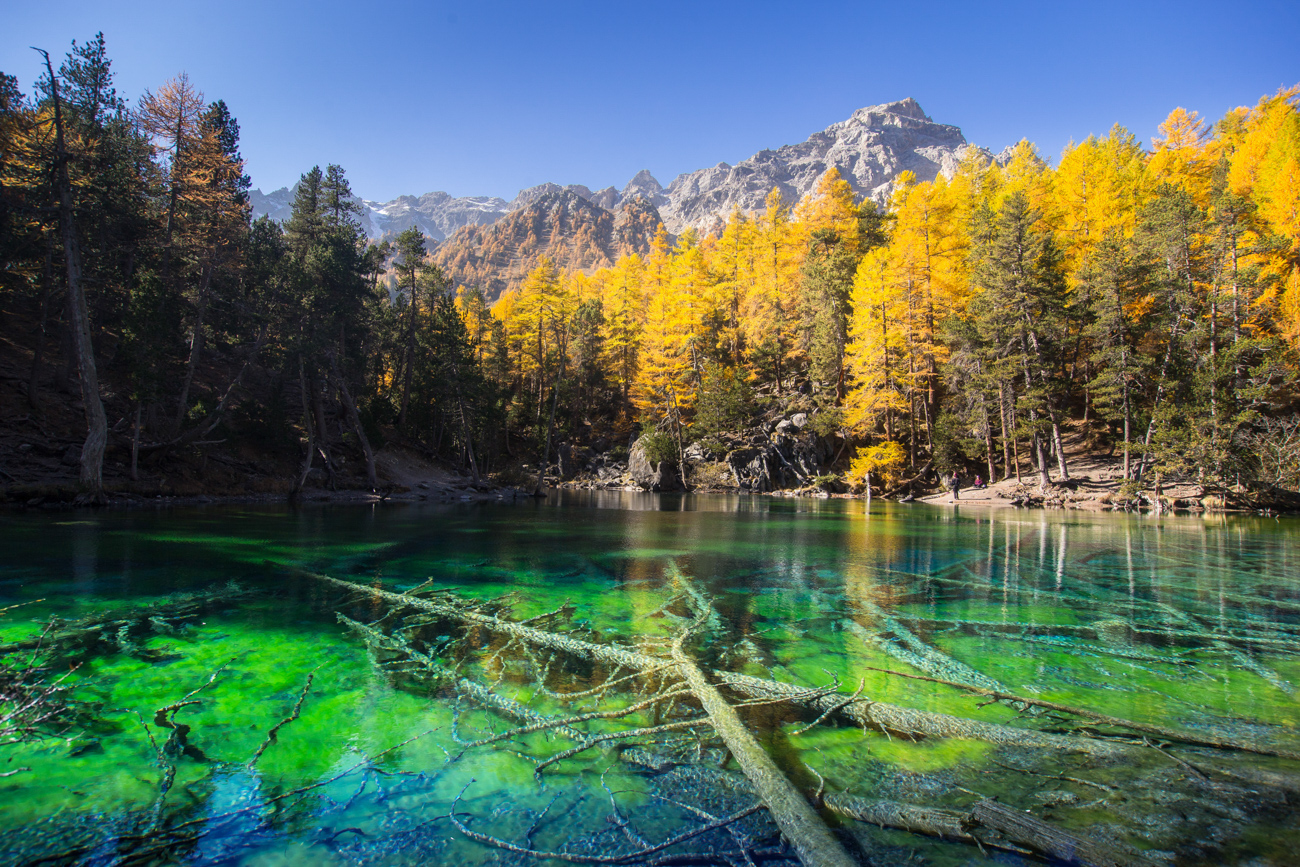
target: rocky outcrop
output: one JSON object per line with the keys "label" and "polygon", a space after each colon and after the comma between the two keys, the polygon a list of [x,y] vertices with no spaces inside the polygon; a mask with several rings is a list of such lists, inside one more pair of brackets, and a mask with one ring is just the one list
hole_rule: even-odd
{"label": "rocky outcrop", "polygon": [[426,236],[441,242],[463,226],[481,226],[493,224],[506,212],[506,203],[498,197],[454,197],[444,192],[430,192],[418,197],[404,196],[386,203],[366,202],[363,227],[369,238],[391,237],[412,227],[418,227]]}
{"label": "rocky outcrop", "polygon": [[[786,490],[817,491],[844,490],[844,486],[828,481],[831,466],[843,442],[836,435],[821,437],[808,426],[808,414],[796,412],[788,418],[779,414],[748,430],[690,444],[684,451],[685,486],[696,491],[734,491],[764,493]],[[671,462],[651,463],[640,439],[631,446],[626,464],[614,459],[613,454],[563,445],[559,452],[560,479],[575,487],[673,491],[684,489],[680,469]]]}
{"label": "rocky outcrop", "polygon": [[780,489],[809,487],[816,484],[834,455],[834,447],[831,441],[795,426],[791,420],[783,420],[773,425],[770,433],[753,434],[747,443],[729,451],[725,457],[740,489],[756,492],[767,492]]}
{"label": "rocky outcrop", "polygon": [[639,197],[625,203],[615,212],[607,211],[570,189],[560,189],[546,193],[527,206],[513,212],[490,226],[465,226],[438,248],[433,257],[455,285],[480,286],[490,300],[521,284],[544,256],[548,258],[562,271],[589,271],[610,266],[621,256],[633,253],[646,254],[663,223],[653,205]]}
{"label": "rocky outcrop", "polygon": [[589,188],[580,184],[574,184],[563,186],[548,182],[521,190],[507,206],[508,211],[516,211],[536,203],[545,197],[563,193],[570,193],[588,201],[592,201],[593,195]]}
{"label": "rocky outcrop", "polygon": [[639,439],[630,449],[628,463],[628,473],[632,482],[647,491],[660,492],[680,490],[682,485],[676,467],[666,461],[652,463],[647,456],[644,443]]}

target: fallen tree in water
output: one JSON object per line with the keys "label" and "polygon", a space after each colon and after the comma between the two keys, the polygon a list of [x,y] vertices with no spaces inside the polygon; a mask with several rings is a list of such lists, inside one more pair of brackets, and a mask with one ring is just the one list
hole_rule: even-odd
{"label": "fallen tree in water", "polygon": [[[1076,751],[1104,757],[1119,757],[1125,753],[1125,745],[1106,740],[1057,734],[1033,729],[1007,726],[805,688],[728,671],[715,670],[710,673],[731,690],[752,699],[790,703],[818,713],[839,716],[861,726],[904,737],[973,738],[995,744]],[[612,644],[599,644],[501,618],[445,594],[431,600],[360,585],[317,573],[302,573],[341,588],[366,594],[399,607],[408,607],[497,633],[529,646],[556,651],[615,669],[643,671],[663,668],[664,658]]]}
{"label": "fallen tree in water", "polygon": [[[526,621],[510,617],[510,600],[470,601],[447,592],[419,589],[405,594],[312,573],[311,578],[352,594],[357,605],[383,613],[371,624],[348,624],[371,648],[378,662],[399,679],[418,671],[424,680],[517,723],[514,728],[463,742],[467,750],[547,731],[571,742],[535,759],[538,774],[594,748],[612,749],[613,756],[662,774],[677,766],[699,767],[701,746],[737,760],[745,777],[725,784],[755,794],[804,863],[843,863],[854,858],[825,820],[829,815],[953,842],[1081,864],[1147,865],[1155,862],[1111,840],[1078,835],[1042,817],[979,796],[959,809],[863,797],[796,782],[808,770],[784,765],[755,740],[745,717],[758,706],[766,718],[812,720],[801,727],[851,725],[910,740],[950,737],[981,740],[1047,764],[1071,754],[1117,769],[1139,765],[1155,749],[1189,768],[1188,786],[1216,776],[1230,786],[1251,785],[1290,791],[1295,781],[1284,773],[1238,774],[1215,765],[1212,754],[1231,750],[1288,758],[1294,754],[1284,748],[1173,731],[1016,694],[951,682],[985,699],[1044,711],[1015,726],[892,705],[841,691],[838,684],[811,688],[713,667],[704,661],[708,656],[730,658],[731,651],[714,631],[725,631],[725,621],[685,574],[670,567],[663,588],[672,594],[656,614],[677,627],[674,639],[647,636],[625,645],[564,625],[574,612],[570,604]],[[532,847],[473,828],[452,814],[470,839],[516,854],[586,863],[654,863],[663,851],[659,844],[589,857]],[[505,679],[554,701],[618,698],[615,707],[565,716],[540,713],[491,689]],[[1119,805],[1126,789],[1077,777],[1077,771],[1044,773],[1000,764],[1012,775],[1031,775],[1095,788],[1106,794],[1090,804]],[[735,814],[711,813],[702,828],[719,833],[754,817],[747,806]],[[1191,762],[1168,752],[1178,743],[1204,751]],[[1211,804],[1228,790],[1212,786],[1196,795]],[[628,727],[594,731],[587,726],[614,722]],[[705,652],[687,650],[703,636]],[[731,857],[760,851],[741,847]],[[650,715],[649,723],[638,722],[632,714]],[[568,678],[577,678],[584,688],[572,688]],[[801,829],[814,829],[799,844]],[[911,675],[942,684],[944,679]]]}

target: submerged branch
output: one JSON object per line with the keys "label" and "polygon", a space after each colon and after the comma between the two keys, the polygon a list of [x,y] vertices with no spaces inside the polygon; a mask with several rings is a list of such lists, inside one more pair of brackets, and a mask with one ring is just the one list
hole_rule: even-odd
{"label": "submerged branch", "polygon": [[1110,716],[1091,710],[1003,692],[985,689],[938,678],[883,669],[868,666],[867,669],[906,678],[931,682],[960,689],[995,700],[1019,703],[1067,714],[1102,724],[1158,736],[1164,740],[1191,745],[1291,759],[1300,760],[1300,752],[1271,747],[1259,746],[1236,740],[1193,734],[1165,727]]}

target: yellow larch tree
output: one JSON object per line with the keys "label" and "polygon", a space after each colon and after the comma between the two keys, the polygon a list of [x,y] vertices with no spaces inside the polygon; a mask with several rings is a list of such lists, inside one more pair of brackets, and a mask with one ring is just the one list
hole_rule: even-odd
{"label": "yellow larch tree", "polygon": [[541,406],[545,398],[545,388],[555,383],[564,373],[567,319],[571,311],[571,299],[565,281],[549,258],[543,257],[503,310],[508,344],[515,368],[523,379],[531,380],[537,403],[537,418],[541,418]]}
{"label": "yellow larch tree", "polygon": [[755,222],[735,207],[732,211],[722,232],[711,246],[712,268],[717,282],[716,289],[727,308],[728,322],[722,336],[723,348],[732,365],[739,363],[748,344],[748,337],[744,328],[745,300],[754,296],[757,283],[758,234]]}
{"label": "yellow larch tree", "polygon": [[868,252],[859,263],[854,282],[846,362],[852,386],[846,398],[846,423],[856,435],[868,437],[882,424],[886,440],[894,439],[894,419],[908,411],[910,383],[900,376],[910,365],[906,326],[907,300],[899,285],[889,250],[886,246]]}
{"label": "yellow larch tree", "polygon": [[664,419],[671,419],[680,429],[683,398],[693,392],[694,371],[687,350],[679,299],[675,290],[680,286],[670,279],[652,280],[647,283],[649,291],[645,305],[646,317],[641,335],[638,367],[631,391],[631,399],[643,423],[655,424]]}
{"label": "yellow larch tree", "polygon": [[1173,110],[1159,128],[1159,134],[1152,139],[1154,151],[1148,162],[1146,175],[1147,189],[1152,190],[1160,184],[1166,183],[1181,187],[1187,191],[1198,205],[1206,207],[1212,192],[1213,178],[1219,155],[1218,143],[1209,135],[1204,122],[1195,111],[1190,112],[1180,107]]}
{"label": "yellow larch tree", "polygon": [[1235,131],[1231,123],[1226,123],[1230,149],[1228,181],[1233,193],[1251,199],[1264,225],[1263,230],[1284,242],[1261,251],[1258,258],[1263,270],[1262,279],[1271,287],[1256,300],[1259,306],[1276,307],[1276,325],[1279,333],[1300,349],[1300,115],[1297,111],[1299,86],[1283,89],[1273,96],[1264,98],[1253,110],[1234,114],[1241,120]]}
{"label": "yellow larch tree", "polygon": [[947,359],[948,349],[940,334],[940,327],[951,314],[962,308],[968,288],[966,254],[969,247],[967,202],[960,201],[941,174],[932,182],[917,183],[911,172],[903,172],[893,198],[894,230],[890,245],[890,254],[900,287],[906,300],[909,343],[914,348],[909,360],[923,422],[931,440],[937,410],[940,368]]}
{"label": "yellow larch tree", "polygon": [[1090,137],[1080,144],[1067,147],[1054,174],[1053,195],[1047,215],[1057,233],[1066,261],[1067,271],[1073,274],[1086,267],[1092,253],[1108,232],[1118,230],[1125,236],[1131,235],[1139,202],[1144,162],[1144,155],[1134,135],[1116,124],[1105,139]]}
{"label": "yellow larch tree", "polygon": [[790,222],[790,208],[775,187],[767,196],[765,211],[756,222],[754,272],[748,293],[741,301],[742,320],[741,329],[745,341],[746,363],[759,378],[775,381],[779,393],[783,380],[793,372],[799,360],[797,340],[798,312],[795,292],[802,255],[797,229]]}
{"label": "yellow larch tree", "polygon": [[620,258],[612,268],[599,271],[596,278],[600,286],[605,322],[604,344],[606,356],[605,368],[610,380],[619,386],[624,412],[629,406],[631,387],[637,371],[645,314],[644,294],[642,284],[644,277],[644,265],[639,255],[633,254]]}

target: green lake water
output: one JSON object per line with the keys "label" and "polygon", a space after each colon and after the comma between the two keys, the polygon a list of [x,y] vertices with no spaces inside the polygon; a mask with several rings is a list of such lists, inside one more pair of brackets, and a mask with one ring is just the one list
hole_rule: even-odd
{"label": "green lake water", "polygon": [[[574,493],[537,503],[209,508],[6,515],[0,523],[0,607],[29,603],[0,614],[0,645],[37,636],[52,616],[71,620],[237,584],[243,595],[172,632],[163,628],[134,645],[55,661],[50,677],[65,675],[76,715],[54,736],[1,746],[0,863],[311,864],[536,864],[537,860],[470,841],[447,820],[453,800],[465,826],[535,849],[609,853],[657,842],[699,823],[699,810],[725,816],[752,801],[702,734],[684,759],[682,738],[660,739],[682,762],[658,774],[599,746],[534,774],[537,761],[573,743],[541,732],[468,749],[464,743],[515,725],[442,689],[433,692],[387,673],[337,613],[365,623],[384,614],[377,602],[352,599],[300,570],[401,590],[425,583],[483,601],[513,591],[511,617],[529,618],[572,602],[568,628],[590,639],[664,649],[682,621],[664,613],[675,592],[664,571],[673,563],[711,597],[723,623],[710,651],[713,664],[808,687],[836,684],[843,694],[1015,726],[1045,727],[1044,719],[949,688],[875,670],[916,671],[846,624],[871,607],[896,617],[931,647],[1024,695],[1147,723],[1300,750],[1300,570],[1300,521],[1243,516],[1167,517],[876,504],[869,515],[858,501]],[[1122,762],[997,747],[975,740],[907,739],[799,718],[759,709],[745,717],[797,784],[865,796],[960,810],[989,795],[1073,830],[1123,842],[1165,863],[1292,864],[1300,843],[1295,795],[1222,778],[1198,782],[1169,753],[1199,765],[1300,777],[1300,762],[1242,754],[1135,747]],[[458,657],[459,672],[540,713],[561,716],[598,708],[594,702],[563,706],[503,660],[502,644],[470,637],[478,650]],[[895,831],[844,827],[863,863],[984,864],[979,850]],[[187,752],[174,759],[175,779],[164,786],[155,713],[198,689],[174,719],[189,726]],[[716,831],[669,851],[700,857],[735,840]],[[647,714],[591,723],[595,732],[655,723]],[[251,763],[272,726],[289,716],[312,676],[299,713]],[[183,843],[156,846],[157,831],[184,825]],[[772,829],[756,816],[737,831],[759,840]],[[574,667],[564,675],[575,690],[590,673]],[[599,710],[632,702],[614,695]]]}

